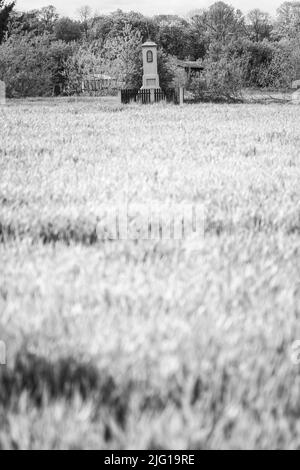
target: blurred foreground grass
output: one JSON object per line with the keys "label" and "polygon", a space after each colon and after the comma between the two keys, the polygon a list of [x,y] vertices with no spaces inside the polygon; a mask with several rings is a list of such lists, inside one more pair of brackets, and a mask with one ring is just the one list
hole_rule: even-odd
{"label": "blurred foreground grass", "polygon": [[[300,448],[300,369],[291,361],[291,346],[300,336],[300,127],[300,107],[285,105],[218,105],[125,107],[96,100],[11,101],[0,112],[0,338],[7,346],[7,366],[0,366],[0,448],[204,449],[209,448]],[[148,203],[154,199],[166,203],[202,203],[205,208],[205,237],[195,253],[187,241],[103,241],[98,229],[100,204],[119,202],[126,198],[131,202]]]}

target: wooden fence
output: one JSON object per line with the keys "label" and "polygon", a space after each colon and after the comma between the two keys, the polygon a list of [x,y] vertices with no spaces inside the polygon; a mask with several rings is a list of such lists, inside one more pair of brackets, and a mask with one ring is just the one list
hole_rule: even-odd
{"label": "wooden fence", "polygon": [[126,104],[132,103],[133,102],[137,102],[137,95],[139,90],[137,89],[123,89],[118,93],[120,93],[121,103]]}
{"label": "wooden fence", "polygon": [[[157,97],[156,96],[156,94],[157,90],[151,90],[146,89],[144,90],[139,90],[137,96],[137,101],[143,104],[150,104],[151,102],[151,96],[153,92],[153,96]],[[156,102],[158,102],[157,99],[158,98],[156,98]]]}
{"label": "wooden fence", "polygon": [[179,95],[177,89],[171,88],[166,90],[156,89],[140,89],[142,90],[134,89],[126,89],[120,90],[121,103],[126,104],[133,103],[137,103],[146,104],[164,102],[178,104],[179,102]]}

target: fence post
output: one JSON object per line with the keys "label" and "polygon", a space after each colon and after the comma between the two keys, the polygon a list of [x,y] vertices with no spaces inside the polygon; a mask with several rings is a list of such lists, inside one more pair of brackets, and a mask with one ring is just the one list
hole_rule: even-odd
{"label": "fence post", "polygon": [[118,102],[121,103],[122,103],[122,90],[118,90]]}
{"label": "fence post", "polygon": [[7,353],[6,348],[6,344],[2,341],[0,339],[0,366],[6,365],[6,355]]}
{"label": "fence post", "polygon": [[4,106],[6,103],[6,86],[5,82],[1,81],[0,82],[0,106]]}
{"label": "fence post", "polygon": [[184,87],[180,87],[179,90],[179,104],[182,105],[184,104]]}

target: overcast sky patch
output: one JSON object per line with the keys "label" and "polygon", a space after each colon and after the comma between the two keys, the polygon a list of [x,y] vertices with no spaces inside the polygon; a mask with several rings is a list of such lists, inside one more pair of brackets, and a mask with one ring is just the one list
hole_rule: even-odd
{"label": "overcast sky patch", "polygon": [[[152,15],[165,13],[178,14],[182,15],[194,9],[207,7],[215,2],[207,0],[85,0],[65,0],[63,2],[56,0],[17,0],[17,9],[24,10],[38,9],[44,6],[51,4],[55,6],[61,15],[76,16],[76,12],[81,5],[90,5],[94,12],[107,14],[112,11],[119,9],[126,11],[135,10],[147,15]],[[254,8],[259,8],[272,14],[274,14],[283,1],[271,0],[232,0],[225,3],[230,4],[237,8],[241,9],[245,13]]]}

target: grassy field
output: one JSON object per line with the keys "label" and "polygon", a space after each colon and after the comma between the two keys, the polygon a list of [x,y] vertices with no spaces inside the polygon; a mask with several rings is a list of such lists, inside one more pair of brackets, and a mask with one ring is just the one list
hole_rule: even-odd
{"label": "grassy field", "polygon": [[[292,343],[300,338],[300,107],[280,104],[212,105],[126,107],[100,100],[58,100],[11,101],[0,113],[0,338],[7,345],[7,366],[0,366],[0,448],[29,449],[43,448],[170,449],[300,448],[300,366],[292,363],[291,352]],[[103,240],[99,231],[99,206],[125,199],[148,204],[151,200],[199,203],[205,206],[205,237],[196,254],[189,247],[190,239],[181,242],[136,240],[118,241]]]}

